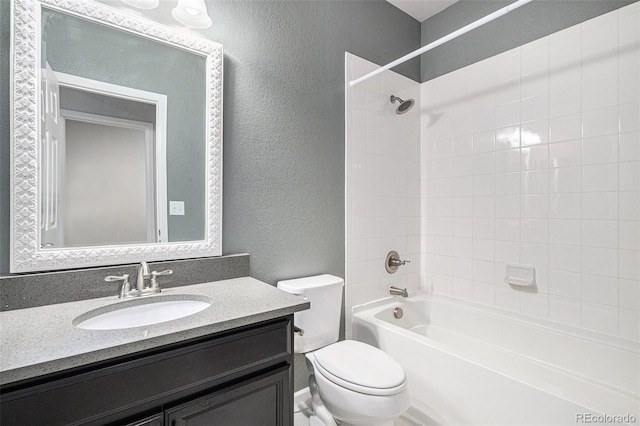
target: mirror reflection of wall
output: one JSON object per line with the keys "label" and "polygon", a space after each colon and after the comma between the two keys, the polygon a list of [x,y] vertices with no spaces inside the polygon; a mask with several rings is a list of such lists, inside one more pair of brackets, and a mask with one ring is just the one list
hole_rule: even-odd
{"label": "mirror reflection of wall", "polygon": [[[151,103],[133,102],[122,97],[94,93],[62,82],[57,97],[65,129],[56,136],[43,132],[42,148],[45,168],[39,179],[52,181],[43,185],[41,247],[47,248],[176,241],[196,241],[204,239],[206,214],[206,100],[205,57],[184,50],[43,7],[42,12],[42,38],[43,66],[47,64],[55,75],[72,76],[139,91],[166,96],[166,124],[157,123],[155,106]],[[124,130],[128,121],[151,124],[151,147],[143,130]],[[174,216],[168,214],[169,201],[184,201],[186,215]],[[80,172],[81,168],[68,169],[70,159],[104,178],[100,181]],[[157,134],[165,134],[166,142],[163,153],[158,153],[155,141]],[[120,192],[125,186],[133,192],[127,195],[121,192],[117,202],[110,194]],[[100,236],[97,228],[122,230],[121,234],[108,232]],[[69,111],[78,111],[86,116],[69,120]],[[69,141],[60,141],[60,136],[76,138],[72,150]],[[108,124],[95,117],[87,119],[91,114],[110,118]],[[164,156],[164,174],[158,166],[158,159]],[[111,211],[114,204],[120,204],[120,211]],[[135,231],[128,220],[135,216]],[[66,187],[60,186],[65,180],[73,184]],[[72,228],[84,228],[83,232],[72,232]],[[124,136],[129,139],[128,145],[122,142]],[[114,145],[108,150],[104,145]]]}

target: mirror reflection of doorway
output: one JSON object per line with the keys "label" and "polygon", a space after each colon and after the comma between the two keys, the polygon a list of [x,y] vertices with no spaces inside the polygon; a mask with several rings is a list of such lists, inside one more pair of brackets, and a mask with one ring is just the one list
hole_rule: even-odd
{"label": "mirror reflection of doorway", "polygon": [[[42,184],[41,197],[41,247],[46,248],[95,246],[163,242],[167,239],[166,164],[166,96],[55,72],[47,65],[47,77],[43,81],[47,107],[43,114],[43,154],[40,175]],[[47,92],[55,88],[55,96]]]}
{"label": "mirror reflection of doorway", "polygon": [[62,224],[64,245],[68,247],[156,242],[155,208],[153,124],[62,110],[61,114],[63,118],[65,151]]}

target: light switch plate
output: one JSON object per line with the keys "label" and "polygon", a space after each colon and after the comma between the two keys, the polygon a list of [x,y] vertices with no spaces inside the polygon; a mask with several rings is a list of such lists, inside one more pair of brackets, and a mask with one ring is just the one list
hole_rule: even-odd
{"label": "light switch plate", "polygon": [[172,215],[185,215],[185,205],[184,201],[169,201],[169,214]]}

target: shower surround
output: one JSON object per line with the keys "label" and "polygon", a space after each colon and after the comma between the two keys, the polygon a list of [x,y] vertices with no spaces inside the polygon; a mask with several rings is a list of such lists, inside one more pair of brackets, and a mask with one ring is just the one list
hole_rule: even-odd
{"label": "shower surround", "polygon": [[[347,339],[351,334],[351,307],[389,296],[389,287],[394,286],[411,290],[420,288],[421,219],[420,198],[421,194],[420,157],[420,85],[414,81],[391,71],[387,71],[353,88],[346,87],[346,167],[346,257],[345,314]],[[346,52],[345,61],[345,78],[347,82],[376,69],[377,65]],[[384,266],[386,255],[393,250],[397,251],[401,259],[411,261],[392,275],[387,273]],[[398,103],[392,104],[390,98],[392,94],[404,100],[413,99],[417,102],[411,110],[401,115],[395,113]]]}
{"label": "shower surround", "polygon": [[[640,5],[635,3],[419,85],[390,71],[346,90],[346,215],[347,219],[346,298],[347,337],[350,333],[351,307],[386,297],[388,285],[424,290],[636,341],[640,340]],[[527,289],[503,283],[505,264],[530,265],[536,267],[536,286]],[[346,57],[346,82],[375,69],[375,65],[348,53]],[[390,249],[413,262],[394,276],[384,272],[383,258]],[[388,96],[415,98],[417,105],[405,115],[396,116]]]}
{"label": "shower surround", "polygon": [[[640,82],[640,6],[635,3],[422,84],[422,131],[421,135],[424,285],[439,293],[633,340],[639,340],[640,281]],[[536,267],[536,286],[532,288],[512,286],[503,283],[505,264],[530,265]]]}

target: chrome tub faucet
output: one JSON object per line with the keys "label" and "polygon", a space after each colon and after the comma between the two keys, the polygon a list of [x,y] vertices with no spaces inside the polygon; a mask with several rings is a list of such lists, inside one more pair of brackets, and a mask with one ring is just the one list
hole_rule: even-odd
{"label": "chrome tub faucet", "polygon": [[390,286],[389,291],[391,295],[398,295],[404,297],[408,297],[408,293],[406,289],[401,289],[397,287],[393,286]]}

